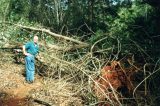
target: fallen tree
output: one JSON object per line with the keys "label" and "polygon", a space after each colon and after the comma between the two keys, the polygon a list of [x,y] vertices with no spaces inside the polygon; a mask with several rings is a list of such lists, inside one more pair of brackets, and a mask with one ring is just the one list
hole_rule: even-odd
{"label": "fallen tree", "polygon": [[27,29],[35,31],[43,32],[48,34],[54,37],[64,39],[75,43],[78,44],[86,46],[90,45],[88,44],[75,39],[65,36],[51,32],[49,29],[42,28],[38,28],[34,27],[26,26],[20,24],[16,24],[8,22],[1,22],[1,25],[3,23],[8,24],[15,25],[13,26],[19,27],[25,29]]}
{"label": "fallen tree", "polygon": [[64,39],[70,41],[74,42],[75,43],[88,46],[88,44],[74,39],[69,37],[58,34],[54,33],[47,29],[41,28],[30,27],[17,24],[13,24],[13,25],[26,29],[28,29],[36,31],[44,32],[55,37]]}
{"label": "fallen tree", "polygon": [[[45,45],[41,43],[42,46],[47,46],[47,48],[51,49],[55,49],[61,51],[71,51],[76,49],[88,47],[89,45],[88,43],[82,42],[78,40],[74,39],[70,37],[65,36],[51,32],[49,29],[42,28],[38,28],[34,27],[26,26],[20,24],[16,24],[8,22],[0,22],[0,24],[9,24],[13,25],[17,27],[21,27],[19,28],[35,31],[42,32],[47,34],[53,37],[60,39],[64,39],[64,40],[73,42],[72,45],[69,46],[67,43],[66,47],[61,47],[63,46],[48,44],[50,45]],[[16,46],[14,43],[13,45],[9,45],[5,48],[10,48],[10,46]],[[16,43],[17,45],[17,42]]]}

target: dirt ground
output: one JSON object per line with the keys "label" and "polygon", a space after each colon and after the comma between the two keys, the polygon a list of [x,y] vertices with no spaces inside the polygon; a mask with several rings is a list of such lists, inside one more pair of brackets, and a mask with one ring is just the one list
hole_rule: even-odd
{"label": "dirt ground", "polygon": [[58,81],[49,78],[45,78],[41,77],[36,73],[35,77],[35,81],[33,84],[29,84],[25,82],[25,77],[24,72],[25,74],[24,66],[25,68],[24,64],[18,64],[14,63],[14,61],[12,57],[13,54],[0,53],[0,106],[64,106],[75,105],[82,106],[81,99],[77,97],[74,97],[74,93],[70,90],[72,89],[71,86],[64,81],[60,81],[62,82],[60,83],[57,82],[61,80],[56,80]]}

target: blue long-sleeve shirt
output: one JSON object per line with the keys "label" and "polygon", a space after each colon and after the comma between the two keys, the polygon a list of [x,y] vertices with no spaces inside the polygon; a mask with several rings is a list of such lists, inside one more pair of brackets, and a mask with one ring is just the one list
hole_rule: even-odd
{"label": "blue long-sleeve shirt", "polygon": [[28,54],[29,52],[30,54],[35,56],[39,51],[39,45],[38,45],[33,42],[29,42],[25,44],[25,48]]}

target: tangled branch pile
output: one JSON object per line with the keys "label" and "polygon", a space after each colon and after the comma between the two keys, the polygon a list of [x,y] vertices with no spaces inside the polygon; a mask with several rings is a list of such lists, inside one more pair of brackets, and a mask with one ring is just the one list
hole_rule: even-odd
{"label": "tangled branch pile", "polygon": [[[127,58],[123,57],[119,58],[118,57],[121,48],[120,43],[117,39],[118,44],[117,46],[118,50],[114,57],[112,55],[113,49],[112,47],[105,49],[100,50],[96,50],[96,44],[102,41],[108,37],[102,38],[96,42],[90,47],[85,48],[87,46],[75,45],[74,43],[59,39],[56,40],[56,45],[52,43],[45,42],[45,37],[44,39],[42,35],[45,33],[41,33],[40,37],[41,37],[40,43],[41,49],[40,54],[40,58],[37,59],[36,68],[37,73],[42,76],[44,87],[36,91],[32,92],[33,98],[40,98],[46,101],[51,104],[58,104],[62,103],[70,105],[70,104],[79,105],[85,104],[88,105],[104,104],[109,105],[136,104],[145,100],[135,101],[129,100],[125,101],[125,98],[131,98],[135,100],[139,97],[143,97],[147,93],[146,84],[140,84],[143,92],[143,96],[137,93],[137,86],[142,80],[146,76],[142,74],[140,77],[135,76],[139,73],[145,72],[142,64],[139,68],[134,64],[138,64],[133,61],[133,54],[131,58]],[[22,43],[14,42],[10,42],[2,46],[6,48],[10,47],[14,47],[18,45],[22,46]],[[22,27],[30,30],[34,28],[26,27]],[[107,63],[111,63],[111,66],[105,66],[109,64]],[[136,81],[137,77],[141,81]],[[104,56],[105,53],[109,56]],[[98,80],[94,80],[98,78],[99,76]],[[85,49],[81,49],[78,48],[83,48]],[[14,44],[14,46],[11,45]],[[120,62],[117,61],[120,60]]]}

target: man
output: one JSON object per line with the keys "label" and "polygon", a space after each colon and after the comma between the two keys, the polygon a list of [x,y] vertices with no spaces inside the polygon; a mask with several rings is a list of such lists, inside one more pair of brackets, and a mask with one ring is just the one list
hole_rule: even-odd
{"label": "man", "polygon": [[34,79],[35,67],[35,59],[34,59],[37,54],[39,50],[38,41],[38,36],[34,36],[33,41],[26,43],[23,47],[23,53],[26,57],[25,58],[25,64],[26,78],[27,83],[33,83]]}

